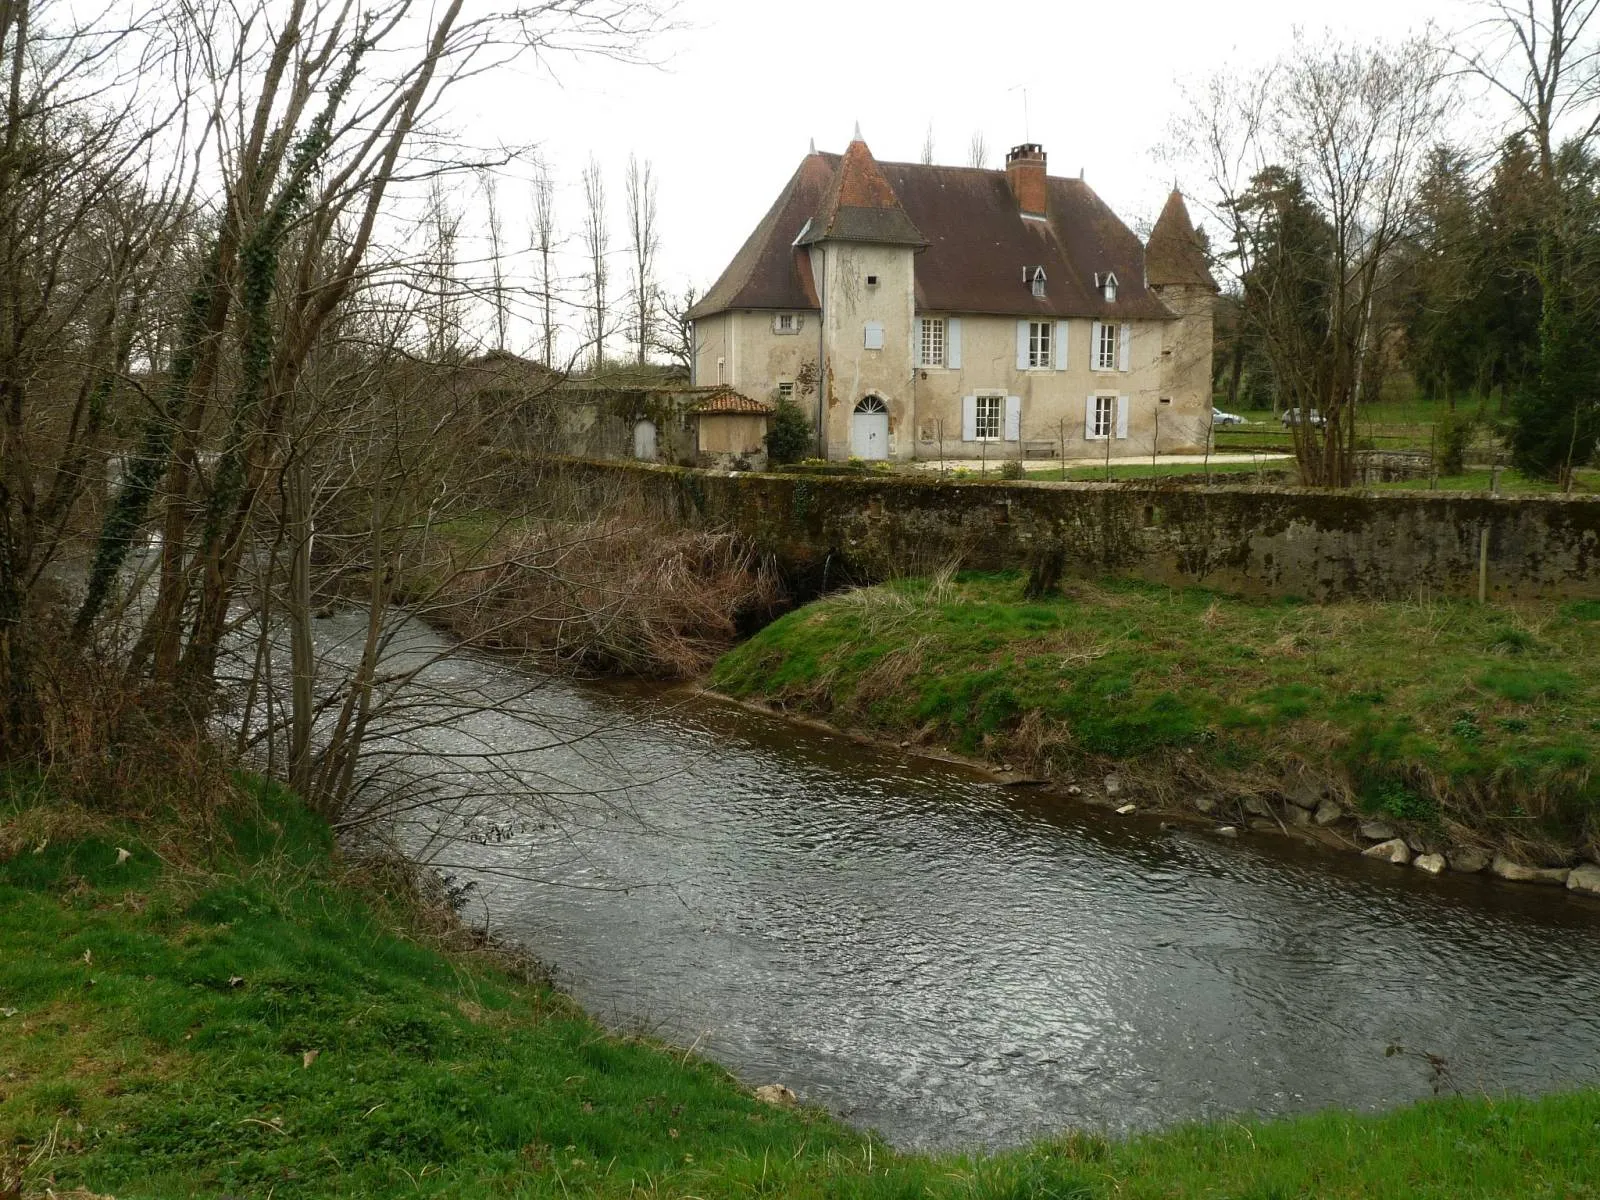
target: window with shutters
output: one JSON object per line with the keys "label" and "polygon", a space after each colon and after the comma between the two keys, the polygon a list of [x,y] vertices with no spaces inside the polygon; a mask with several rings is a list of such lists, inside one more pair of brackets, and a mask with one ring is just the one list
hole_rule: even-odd
{"label": "window with shutters", "polygon": [[1112,437],[1115,426],[1117,399],[1112,395],[1100,395],[1095,397],[1090,436],[1094,439],[1107,439]]}
{"label": "window with shutters", "polygon": [[777,389],[780,401],[791,401],[794,393],[794,385],[793,381],[781,381],[778,382]]}
{"label": "window with shutters", "polygon": [[1119,328],[1116,324],[1109,322],[1099,325],[1099,334],[1095,352],[1095,369],[1102,371],[1116,370],[1118,366],[1118,338]]}
{"label": "window with shutters", "polygon": [[1049,368],[1053,366],[1053,341],[1054,329],[1053,322],[1029,322],[1029,333],[1027,362],[1030,368]]}
{"label": "window with shutters", "polygon": [[794,314],[788,313],[782,313],[777,316],[776,329],[777,333],[793,333],[796,329],[795,319]]}
{"label": "window with shutters", "polygon": [[1000,440],[1002,428],[1002,414],[1004,397],[1000,395],[978,395],[975,399],[975,438],[980,441]]}
{"label": "window with shutters", "polygon": [[921,365],[938,367],[946,364],[946,323],[944,318],[922,318],[921,323]]}

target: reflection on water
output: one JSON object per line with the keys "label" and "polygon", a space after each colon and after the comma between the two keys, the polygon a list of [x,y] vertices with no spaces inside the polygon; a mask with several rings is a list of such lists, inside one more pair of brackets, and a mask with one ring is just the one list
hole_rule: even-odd
{"label": "reflection on water", "polygon": [[[487,713],[465,719],[468,727],[425,731],[433,749],[491,745],[535,785],[562,792],[556,820],[524,824],[452,855],[482,882],[467,916],[522,939],[601,1018],[652,1029],[727,1064],[751,1083],[777,1081],[902,1145],[1001,1145],[1073,1125],[1118,1131],[1228,1115],[1390,1105],[1430,1094],[1429,1070],[1414,1055],[1385,1057],[1391,1043],[1442,1056],[1461,1090],[1548,1090],[1600,1082],[1600,904],[1566,894],[1414,872],[1280,844],[1223,843],[1047,798],[1018,797],[956,768],[872,749],[696,697],[552,684],[537,696],[537,713]],[[503,665],[455,661],[448,670],[488,692],[517,686]],[[590,731],[578,744],[549,746],[548,727]]]}

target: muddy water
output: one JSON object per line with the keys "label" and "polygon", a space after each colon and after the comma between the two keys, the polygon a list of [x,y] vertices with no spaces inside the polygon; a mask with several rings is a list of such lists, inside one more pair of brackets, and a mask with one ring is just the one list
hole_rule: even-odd
{"label": "muddy water", "polygon": [[[1403,870],[1260,838],[1230,842],[1001,789],[960,769],[871,748],[684,694],[550,685],[508,709],[425,734],[440,751],[485,748],[549,798],[547,816],[451,816],[475,840],[445,853],[448,870],[479,880],[465,915],[524,941],[593,1012],[622,1026],[647,1028],[723,1062],[751,1083],[776,1081],[903,1146],[1005,1145],[1069,1126],[1121,1131],[1244,1113],[1283,1114],[1332,1105],[1376,1109],[1428,1095],[1437,1083],[1470,1091],[1542,1091],[1600,1083],[1600,904],[1562,893]],[[448,670],[489,697],[523,685],[502,666],[455,662]],[[1420,1055],[1448,1064],[1444,1082]]]}

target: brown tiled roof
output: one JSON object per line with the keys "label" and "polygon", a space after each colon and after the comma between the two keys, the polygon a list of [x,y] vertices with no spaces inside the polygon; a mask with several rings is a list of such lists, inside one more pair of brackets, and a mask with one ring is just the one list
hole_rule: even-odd
{"label": "brown tiled roof", "polygon": [[792,246],[806,220],[819,210],[835,175],[833,157],[813,154],[804,159],[775,202],[710,290],[687,314],[693,320],[734,308],[769,309],[820,309],[807,253]]}
{"label": "brown tiled roof", "polygon": [[725,413],[732,414],[771,414],[774,410],[771,406],[760,401],[753,399],[724,386],[715,389],[703,400],[687,411],[691,414],[699,415]]}
{"label": "brown tiled roof", "polygon": [[[877,177],[890,188],[909,226],[927,245],[915,258],[916,302],[919,311],[1114,319],[1170,319],[1173,314],[1145,284],[1145,247],[1081,179],[1047,178],[1047,221],[1022,217],[1004,171],[897,163],[877,163]],[[731,309],[818,309],[805,249],[793,245],[809,221],[814,227],[834,198],[872,200],[881,214],[883,197],[870,173],[840,171],[853,151],[871,160],[864,144],[854,143],[846,155],[808,154],[771,209],[691,316],[700,318]],[[1044,267],[1047,295],[1034,298],[1022,270]],[[1107,303],[1093,278],[1111,272],[1118,276],[1117,300]],[[865,232],[857,226],[846,228],[855,235]]]}
{"label": "brown tiled roof", "polygon": [[1147,277],[1151,286],[1196,285],[1218,290],[1210,271],[1203,246],[1192,223],[1181,193],[1174,189],[1169,197],[1147,243],[1145,255]]}
{"label": "brown tiled roof", "polygon": [[920,247],[928,244],[907,214],[866,144],[858,138],[850,144],[834,173],[834,178],[824,202],[799,236],[799,244],[807,246],[827,239]]}

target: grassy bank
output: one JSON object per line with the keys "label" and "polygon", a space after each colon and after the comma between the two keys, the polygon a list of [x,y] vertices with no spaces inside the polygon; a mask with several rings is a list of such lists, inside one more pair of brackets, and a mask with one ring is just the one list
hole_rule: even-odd
{"label": "grassy bank", "polygon": [[1600,740],[1600,678],[1586,668],[1600,649],[1600,602],[1503,608],[1453,602],[1309,604],[1243,601],[1196,590],[1176,591],[1137,582],[1066,583],[1062,594],[1030,603],[1020,575],[970,575],[938,581],[906,581],[832,597],[786,616],[718,662],[711,686],[896,740],[908,739],[1094,787],[1107,769],[1119,771],[1141,802],[1177,800],[1197,792],[1219,798],[1266,797],[1309,786],[1325,790],[1350,811],[1382,813],[1441,845],[1479,844],[1550,862],[1595,848]]}
{"label": "grassy bank", "polygon": [[723,1072],[678,1050],[608,1034],[505,957],[475,949],[413,901],[399,874],[340,863],[324,828],[282,796],[243,796],[233,813],[209,820],[117,819],[19,797],[14,786],[0,811],[0,1195],[96,1194],[129,1200],[183,1196],[366,1197],[776,1196],[793,1197],[1115,1197],[1600,1196],[1600,1095],[1581,1093],[1538,1100],[1444,1099],[1380,1117],[1328,1113],[1292,1121],[1230,1123],[1123,1141],[1075,1135],[992,1158],[901,1156],[818,1113],[764,1106]]}

